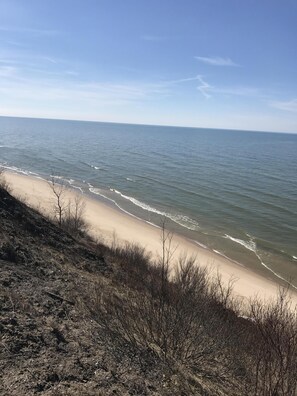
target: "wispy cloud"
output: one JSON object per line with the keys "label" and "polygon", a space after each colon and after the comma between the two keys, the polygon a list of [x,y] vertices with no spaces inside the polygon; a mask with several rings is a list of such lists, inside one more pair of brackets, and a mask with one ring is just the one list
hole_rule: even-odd
{"label": "wispy cloud", "polygon": [[[2,65],[14,67],[18,69],[20,73],[23,72],[33,72],[37,71],[40,72],[42,71],[46,74],[61,74],[65,73],[70,75],[72,70],[70,64],[64,60],[60,58],[55,58],[49,55],[36,55],[33,53],[27,52],[25,53],[17,51],[10,51],[5,53],[3,57],[1,57],[1,51],[0,54],[0,66]],[[70,71],[70,73],[67,72]]]}
{"label": "wispy cloud", "polygon": [[297,99],[291,99],[293,100],[285,101],[276,101],[270,102],[270,106],[284,111],[292,112],[297,113]]}
{"label": "wispy cloud", "polygon": [[238,96],[254,98],[266,99],[269,97],[263,93],[259,88],[248,86],[217,86],[213,85],[206,81],[205,77],[201,75],[195,76],[197,77],[180,80],[178,81],[191,81],[196,80],[200,83],[197,87],[198,91],[207,99],[211,98],[213,96],[223,96],[227,97],[232,96]]}
{"label": "wispy cloud", "polygon": [[206,82],[202,76],[197,76],[197,80],[198,80],[200,84],[197,88],[206,99],[209,99],[211,97],[210,93],[209,93],[212,87]]}
{"label": "wispy cloud", "polygon": [[0,77],[4,77],[7,78],[15,76],[17,72],[17,68],[13,66],[6,66],[8,65],[1,66],[0,64]]}
{"label": "wispy cloud", "polygon": [[175,80],[171,80],[163,83],[163,86],[168,86],[168,87],[172,85],[181,84],[189,82],[198,81],[199,85],[197,86],[197,90],[207,99],[211,97],[210,93],[209,92],[212,88],[205,80],[201,75],[196,75],[198,76],[185,78]]}
{"label": "wispy cloud", "polygon": [[70,76],[74,76],[75,77],[79,75],[80,74],[76,71],[72,70],[66,70],[65,73],[66,74]]}
{"label": "wispy cloud", "polygon": [[201,62],[207,64],[214,66],[231,66],[235,67],[239,66],[237,63],[233,62],[230,58],[216,57],[203,57],[195,56],[195,60],[196,59]]}
{"label": "wispy cloud", "polygon": [[199,76],[194,76],[196,77],[188,77],[175,80],[169,80],[163,83],[166,85],[172,85],[184,83],[193,81],[197,81],[199,78]]}
{"label": "wispy cloud", "polygon": [[58,61],[55,59],[51,57],[46,56],[42,58],[44,59],[44,60],[50,63],[54,64],[58,64]]}
{"label": "wispy cloud", "polygon": [[[63,71],[56,75],[52,74],[51,78],[39,78],[35,76],[31,77],[23,75],[22,70],[8,66],[0,66],[0,104],[2,99],[5,103],[6,99],[12,100],[17,102],[36,101],[40,104],[43,102],[48,104],[52,102],[58,106],[56,107],[69,105],[72,103],[85,103],[85,106],[97,107],[104,106],[113,106],[122,105],[159,98],[168,95],[168,89],[164,84],[158,83],[126,82],[121,83],[107,82],[87,82],[77,81],[76,77],[76,73],[68,70]],[[69,79],[64,79],[65,73],[69,75]],[[47,74],[51,74],[48,70]]]}
{"label": "wispy cloud", "polygon": [[[10,46],[17,47],[24,47],[24,44],[19,42],[19,41],[10,40],[6,40],[0,39],[2,43],[6,44]],[[1,27],[0,29],[1,31]]]}
{"label": "wispy cloud", "polygon": [[268,97],[258,88],[249,86],[226,86],[224,87],[212,87],[211,90],[213,93],[220,94],[226,96],[233,96],[252,97],[250,98],[255,97],[264,99]]}

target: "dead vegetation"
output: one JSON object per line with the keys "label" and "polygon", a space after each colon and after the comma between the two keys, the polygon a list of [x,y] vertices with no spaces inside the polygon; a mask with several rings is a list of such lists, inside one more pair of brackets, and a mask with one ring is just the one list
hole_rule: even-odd
{"label": "dead vegetation", "polygon": [[5,170],[4,168],[0,166],[0,188],[4,189],[6,191],[10,192],[11,190],[10,184],[8,182],[5,177]]}
{"label": "dead vegetation", "polygon": [[[56,190],[57,206],[56,226],[15,200],[1,188],[0,193],[0,264],[0,335],[0,395],[54,395],[158,395],[293,396],[297,394],[297,312],[285,290],[280,291],[278,300],[267,305],[257,300],[250,301],[243,318],[240,302],[232,296],[232,278],[229,285],[224,285],[219,275],[199,266],[195,257],[181,257],[174,273],[170,271],[173,250],[171,234],[163,227],[161,235],[162,256],[156,261],[141,247],[133,244],[121,246],[115,242],[111,248],[87,239],[77,238],[76,226],[63,233],[63,222],[67,217],[68,205],[62,204],[63,194]],[[79,201],[71,211],[71,222],[83,217]]]}
{"label": "dead vegetation", "polygon": [[253,322],[255,335],[253,352],[254,370],[255,374],[253,378],[254,395],[268,396],[272,395],[289,396],[294,396],[297,392],[297,309],[292,304],[285,290],[281,290],[278,299],[276,303],[265,306],[258,301],[252,301],[250,309],[250,316]]}
{"label": "dead vegetation", "polygon": [[[287,290],[280,289],[277,300],[266,304],[257,299],[251,300],[245,310],[246,316],[242,318],[242,309],[240,301],[234,298],[232,291],[233,279],[226,286],[218,273],[214,275],[207,269],[199,266],[193,257],[180,257],[175,274],[170,274],[170,261],[172,257],[171,235],[163,228],[162,233],[163,255],[158,262],[153,262],[150,256],[141,247],[131,244],[121,247],[113,247],[112,254],[116,257],[117,265],[114,277],[126,287],[96,288],[88,305],[92,317],[109,330],[114,332],[138,349],[152,351],[172,370],[187,379],[187,392],[198,395],[202,382],[206,387],[205,394],[215,395],[219,387],[228,389],[227,395],[235,394],[259,396],[288,395],[297,395],[297,310],[293,306]],[[232,384],[232,390],[228,387]]]}
{"label": "dead vegetation", "polygon": [[60,228],[62,228],[68,232],[74,234],[85,234],[87,228],[87,224],[84,219],[85,203],[81,196],[77,195],[73,198],[67,198],[67,193],[69,190],[64,182],[60,180],[57,181],[55,177],[52,177],[48,184],[52,191],[53,195],[53,215],[49,214],[50,218],[58,224]]}

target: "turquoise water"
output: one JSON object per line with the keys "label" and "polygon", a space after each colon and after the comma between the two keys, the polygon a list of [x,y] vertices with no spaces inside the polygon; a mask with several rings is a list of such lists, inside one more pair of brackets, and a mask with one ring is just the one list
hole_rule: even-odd
{"label": "turquoise water", "polygon": [[167,218],[168,227],[220,253],[254,268],[271,278],[278,276],[288,279],[297,276],[297,135],[270,133],[136,125],[0,117],[0,163],[5,167],[22,173],[48,178],[52,175],[59,176],[75,188],[118,207],[156,225],[160,225],[163,217]]}

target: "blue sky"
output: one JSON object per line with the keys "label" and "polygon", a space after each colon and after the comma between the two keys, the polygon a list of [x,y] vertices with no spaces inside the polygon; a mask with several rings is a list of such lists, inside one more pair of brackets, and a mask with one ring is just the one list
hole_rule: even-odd
{"label": "blue sky", "polygon": [[0,0],[0,115],[72,119],[187,126],[297,132],[297,0],[87,0]]}

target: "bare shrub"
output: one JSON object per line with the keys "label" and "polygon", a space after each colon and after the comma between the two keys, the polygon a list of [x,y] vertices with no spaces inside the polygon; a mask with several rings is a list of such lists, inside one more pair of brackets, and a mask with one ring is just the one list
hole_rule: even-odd
{"label": "bare shrub", "polygon": [[5,177],[5,170],[4,168],[0,166],[0,188],[4,189],[5,190],[10,193],[11,191],[11,187],[9,183],[9,181],[8,183]]}
{"label": "bare shrub", "polygon": [[85,204],[84,200],[78,195],[76,195],[73,200],[69,199],[68,204],[64,215],[62,219],[62,227],[66,230],[71,233],[84,233],[87,228],[87,224],[85,220],[84,221]]}
{"label": "bare shrub", "polygon": [[256,330],[253,341],[253,351],[254,373],[253,381],[254,389],[252,394],[256,396],[271,396],[275,395],[284,396],[294,396],[297,392],[297,308],[293,306],[286,290],[280,290],[277,301],[266,306],[262,303],[258,301],[252,301],[250,311],[250,317]]}
{"label": "bare shrub", "polygon": [[[225,324],[222,324],[222,315],[218,314],[218,310],[212,310],[214,302],[222,308],[227,310],[229,295],[229,291],[224,294],[225,306],[219,301],[213,291],[214,287],[208,271],[196,265],[194,257],[180,257],[176,273],[171,278],[169,268],[169,261],[172,257],[167,245],[162,247],[163,254],[158,263],[154,265],[148,262],[138,249],[131,244],[126,251],[122,250],[117,252],[126,259],[136,258],[134,264],[127,267],[129,271],[136,266],[139,261],[144,260],[145,281],[138,280],[141,284],[141,293],[135,288],[129,289],[122,295],[113,292],[103,293],[95,298],[100,313],[98,318],[110,328],[117,328],[119,333],[137,347],[141,349],[152,349],[168,362],[177,361],[194,370],[202,372],[220,352],[217,351],[229,349],[229,340],[232,335],[228,326],[228,315],[224,312]],[[163,234],[162,238],[163,244],[170,244],[172,240],[168,234]],[[229,316],[233,317],[230,311]]]}
{"label": "bare shrub", "polygon": [[216,304],[219,310],[231,310],[235,313],[240,314],[242,306],[241,307],[241,302],[238,297],[235,297],[233,293],[233,287],[236,282],[236,278],[232,276],[229,279],[227,283],[223,281],[221,273],[217,270],[216,274],[211,277],[209,293],[210,296],[213,301],[214,305]]}
{"label": "bare shrub", "polygon": [[[162,256],[155,264],[141,247],[131,244],[120,247],[116,246],[111,251],[119,267],[115,272],[118,283],[113,281],[108,286],[98,285],[87,304],[93,318],[108,329],[113,336],[129,342],[141,351],[151,351],[161,357],[173,372],[180,372],[189,384],[199,384],[201,379],[208,385],[216,383],[223,387],[227,384],[234,394],[254,396],[293,396],[297,394],[297,312],[284,291],[280,292],[278,301],[267,306],[257,299],[252,301],[246,316],[242,316],[240,300],[234,298],[232,290],[235,279],[231,278],[227,286],[219,274],[213,275],[207,268],[198,266],[194,257],[180,256],[176,271],[171,275],[169,265],[172,255],[172,236],[163,228],[162,233]],[[212,391],[208,394],[220,394]],[[119,283],[125,287],[118,287]]]}
{"label": "bare shrub", "polygon": [[151,270],[151,255],[142,247],[134,243],[127,243],[123,245],[114,244],[110,251],[112,256],[116,257],[117,263],[117,268],[115,273],[118,280],[122,283],[124,283],[135,289],[140,290],[145,289]]}
{"label": "bare shrub", "polygon": [[87,224],[85,220],[84,221],[85,203],[81,196],[76,195],[73,199],[67,198],[67,193],[68,189],[66,185],[62,182],[57,182],[55,177],[52,177],[50,181],[49,180],[49,185],[54,195],[54,204],[53,208],[54,214],[54,218],[60,227],[71,233],[75,234],[84,233],[87,228]]}

